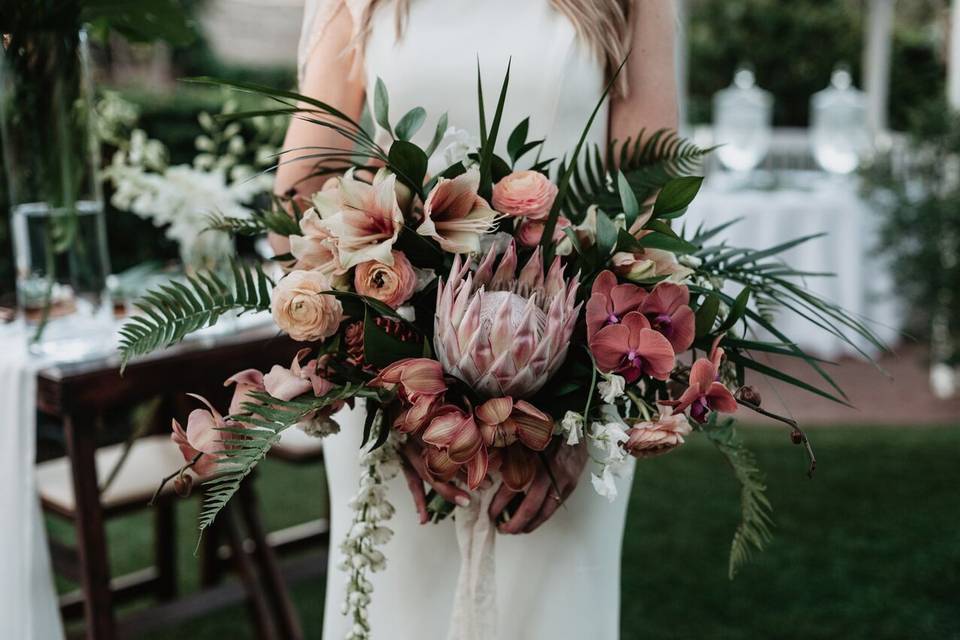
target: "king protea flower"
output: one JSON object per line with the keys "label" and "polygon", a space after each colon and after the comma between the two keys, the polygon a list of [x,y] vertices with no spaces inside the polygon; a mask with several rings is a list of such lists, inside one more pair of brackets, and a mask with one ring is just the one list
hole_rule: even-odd
{"label": "king protea flower", "polygon": [[546,276],[538,248],[518,275],[516,247],[511,242],[494,272],[495,249],[491,249],[473,274],[468,260],[461,262],[459,254],[455,259],[448,281],[439,283],[434,342],[437,357],[446,372],[461,379],[486,397],[524,398],[536,393],[564,362],[569,342],[580,308],[576,301],[578,278],[565,279],[559,258],[555,259]]}

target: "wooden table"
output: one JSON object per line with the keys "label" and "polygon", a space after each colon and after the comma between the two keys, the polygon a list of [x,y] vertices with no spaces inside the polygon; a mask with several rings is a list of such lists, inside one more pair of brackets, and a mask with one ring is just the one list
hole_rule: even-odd
{"label": "wooden table", "polygon": [[290,362],[299,345],[288,338],[277,336],[273,326],[212,337],[201,337],[130,363],[121,377],[119,370],[119,360],[116,356],[88,362],[52,366],[38,371],[37,404],[39,411],[56,418],[63,425],[67,452],[70,459],[77,509],[75,524],[81,569],[81,586],[85,596],[84,608],[87,637],[93,640],[112,640],[117,637],[117,624],[114,615],[103,513],[100,502],[95,459],[97,421],[105,412],[132,406],[157,395],[173,398],[189,392],[201,394],[219,407],[226,407],[231,390],[223,387],[223,380],[247,367],[266,371],[274,364]]}

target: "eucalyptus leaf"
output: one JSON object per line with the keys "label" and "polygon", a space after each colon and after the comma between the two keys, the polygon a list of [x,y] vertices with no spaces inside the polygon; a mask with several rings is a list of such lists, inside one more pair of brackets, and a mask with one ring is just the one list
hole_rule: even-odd
{"label": "eucalyptus leaf", "polygon": [[428,157],[432,156],[444,138],[448,125],[448,114],[444,112],[438,120],[435,130],[433,138],[425,151]]}
{"label": "eucalyptus leaf", "polygon": [[378,125],[394,137],[394,134],[389,121],[389,99],[387,89],[381,78],[378,77],[375,84],[374,101],[374,116]]}
{"label": "eucalyptus leaf", "polygon": [[414,107],[403,116],[397,124],[395,128],[396,137],[401,140],[408,141],[417,133],[422,126],[426,118],[426,111],[421,107]]}

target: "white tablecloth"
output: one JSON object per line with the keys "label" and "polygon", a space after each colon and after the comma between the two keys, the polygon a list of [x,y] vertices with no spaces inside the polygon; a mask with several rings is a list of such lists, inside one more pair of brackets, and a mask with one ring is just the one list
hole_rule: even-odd
{"label": "white tablecloth", "polygon": [[35,486],[34,468],[36,439],[36,372],[41,363],[27,353],[25,336],[16,326],[0,326],[0,488],[0,511],[5,522],[0,529],[0,625],[4,630],[3,637],[27,640],[56,640],[64,637],[53,580],[45,530]]}
{"label": "white tablecloth", "polygon": [[[795,172],[782,175],[776,189],[740,188],[728,174],[713,174],[682,219],[690,233],[699,223],[711,228],[739,217],[743,219],[711,240],[711,244],[725,239],[731,246],[764,249],[804,235],[826,232],[826,237],[810,241],[780,255],[789,265],[804,271],[836,273],[835,277],[806,278],[805,284],[809,290],[859,316],[887,343],[897,342],[900,314],[892,289],[889,268],[876,254],[878,218],[869,205],[857,195],[855,179],[810,172]],[[784,314],[778,321],[778,327],[802,348],[830,359],[857,352],[837,337],[792,314]],[[864,339],[856,343],[868,353],[875,352]]]}
{"label": "white tablecloth", "polygon": [[[36,452],[36,372],[44,366],[52,364],[28,353],[26,332],[16,323],[0,326],[0,515],[5,519],[0,529],[0,638],[22,640],[58,640],[64,637],[52,575],[46,532],[36,490],[34,469]],[[190,342],[195,346],[212,346],[222,341],[240,339],[252,332],[273,332],[269,312],[221,320],[223,325],[194,334]]]}

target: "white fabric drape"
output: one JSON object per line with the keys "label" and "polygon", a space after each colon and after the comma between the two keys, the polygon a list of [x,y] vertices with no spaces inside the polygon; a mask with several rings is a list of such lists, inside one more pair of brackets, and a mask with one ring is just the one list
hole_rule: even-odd
{"label": "white fabric drape", "polygon": [[21,640],[58,640],[64,637],[52,575],[46,534],[35,485],[36,412],[35,407],[37,361],[27,354],[25,336],[15,326],[0,327],[0,449],[0,512],[4,518],[4,525],[0,528],[0,627],[4,630],[3,637]]}

